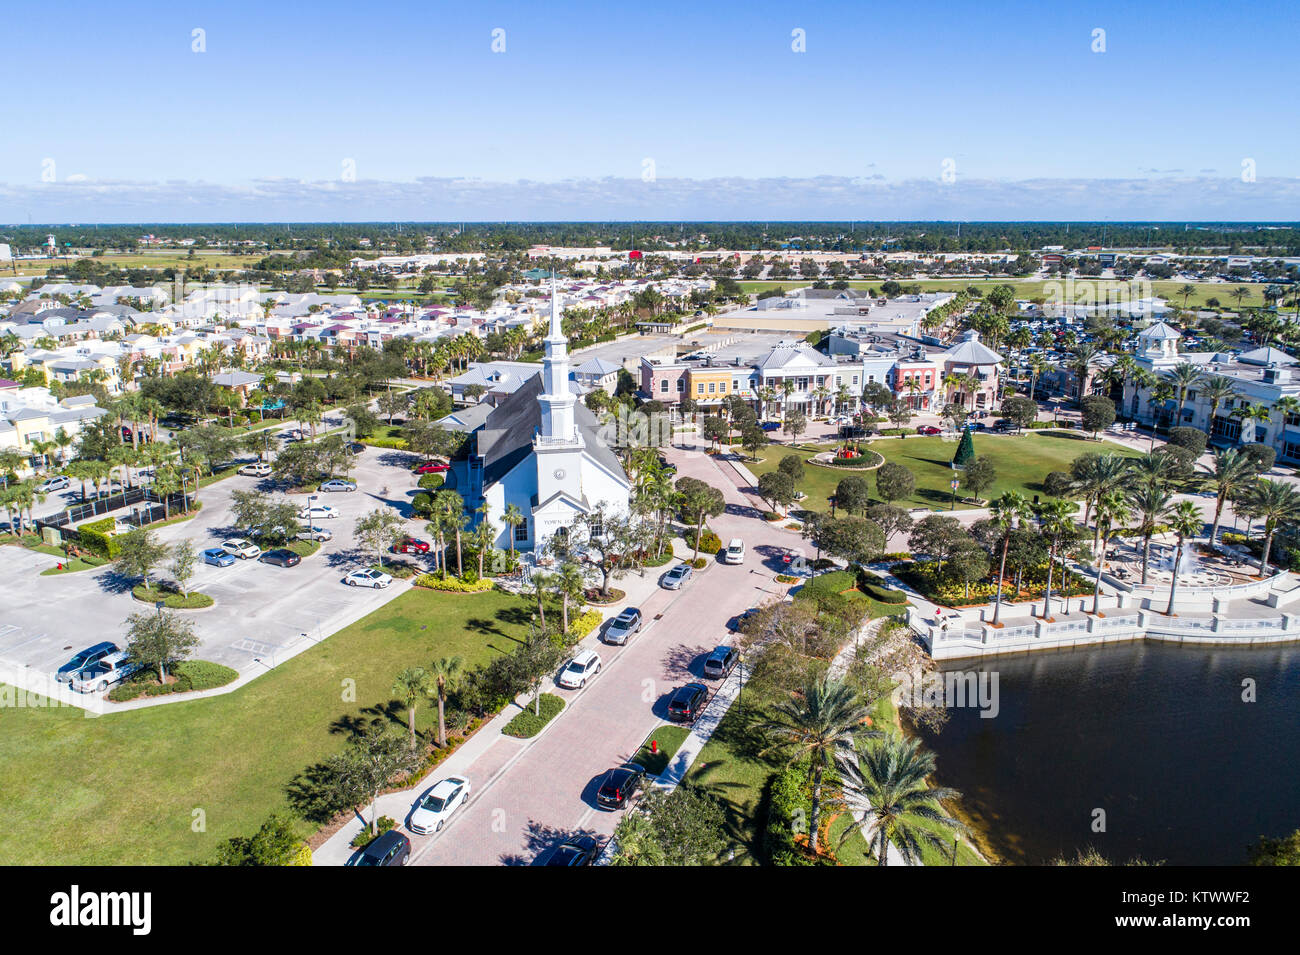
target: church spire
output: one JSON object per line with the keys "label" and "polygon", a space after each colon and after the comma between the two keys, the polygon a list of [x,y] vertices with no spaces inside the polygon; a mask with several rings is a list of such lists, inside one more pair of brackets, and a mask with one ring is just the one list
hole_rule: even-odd
{"label": "church spire", "polygon": [[551,306],[548,339],[559,339],[563,338],[561,318],[558,306],[555,270],[552,270],[551,283]]}

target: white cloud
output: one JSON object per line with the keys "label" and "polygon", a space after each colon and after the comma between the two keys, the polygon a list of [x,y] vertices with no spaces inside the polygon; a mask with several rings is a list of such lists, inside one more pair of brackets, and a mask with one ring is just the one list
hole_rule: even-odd
{"label": "white cloud", "polygon": [[414,181],[259,179],[232,185],[195,181],[70,180],[31,186],[0,184],[0,221],[157,222],[165,221],[618,220],[894,219],[1063,220],[1300,220],[1300,179],[1264,178],[1248,184],[1235,177],[1184,176],[1165,171],[1157,178],[1095,179],[962,180],[948,185],[937,179],[886,180],[878,176],[851,177],[670,179],[613,178],[500,182],[469,178],[421,178]]}

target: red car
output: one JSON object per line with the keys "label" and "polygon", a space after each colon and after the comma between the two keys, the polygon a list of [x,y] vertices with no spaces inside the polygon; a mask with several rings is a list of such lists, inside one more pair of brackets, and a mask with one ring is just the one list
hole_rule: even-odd
{"label": "red car", "polygon": [[444,472],[449,470],[449,465],[431,462],[426,462],[415,467],[415,473],[422,474],[439,473]]}
{"label": "red car", "polygon": [[924,435],[936,435],[941,434],[941,429],[934,426],[922,426],[917,429],[919,434]]}
{"label": "red car", "polygon": [[397,553],[412,553],[423,554],[428,553],[430,546],[428,542],[416,538],[406,537],[393,545],[393,551]]}

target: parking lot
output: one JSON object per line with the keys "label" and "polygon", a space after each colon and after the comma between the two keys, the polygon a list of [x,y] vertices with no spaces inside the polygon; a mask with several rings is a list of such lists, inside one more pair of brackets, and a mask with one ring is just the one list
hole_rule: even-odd
{"label": "parking lot", "polygon": [[[352,536],[357,519],[378,507],[391,507],[408,517],[417,482],[409,467],[415,459],[405,453],[369,448],[357,456],[357,467],[350,476],[359,485],[355,492],[320,494],[314,503],[337,507],[340,517],[312,521],[333,531],[333,538],[294,568],[283,568],[243,559],[225,568],[200,563],[190,588],[215,598],[215,606],[201,611],[177,611],[193,621],[202,643],[193,656],[227,665],[243,673],[277,664],[309,643],[320,640],[399,595],[410,584],[399,580],[383,591],[345,586],[340,579],[350,570],[372,564],[374,556],[358,549]],[[131,597],[131,583],[116,576],[111,567],[42,577],[39,570],[56,565],[57,558],[17,547],[0,547],[0,571],[7,583],[0,618],[0,662],[51,673],[78,649],[102,640],[121,640],[127,615],[150,607]],[[205,488],[198,497],[203,507],[193,519],[157,529],[158,538],[172,544],[189,537],[199,551],[239,535],[231,514],[232,491],[253,488],[281,492],[272,481],[234,475]],[[411,520],[406,530],[415,535],[423,534],[423,521]],[[289,496],[298,505],[307,504],[307,494]],[[165,568],[156,575],[166,579]]]}

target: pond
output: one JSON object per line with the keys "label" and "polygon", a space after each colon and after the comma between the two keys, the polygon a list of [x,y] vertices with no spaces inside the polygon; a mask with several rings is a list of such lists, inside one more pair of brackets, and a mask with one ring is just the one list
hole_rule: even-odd
{"label": "pond", "polygon": [[[942,670],[997,674],[997,713],[985,719],[975,707],[949,709],[952,717],[940,733],[919,731],[938,759],[937,781],[963,792],[962,810],[1004,862],[1036,864],[1092,846],[1114,863],[1138,857],[1171,865],[1243,865],[1248,847],[1262,835],[1281,836],[1300,826],[1300,647],[1246,650],[1137,643],[1113,647],[947,662]],[[1244,701],[1252,686],[1255,702]]]}

